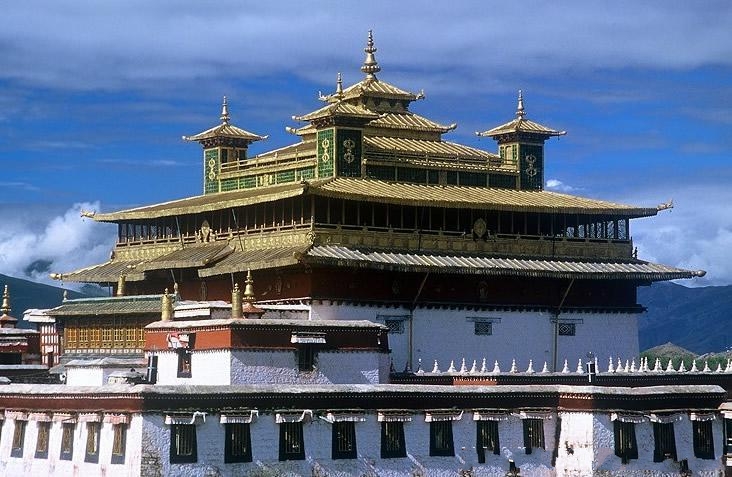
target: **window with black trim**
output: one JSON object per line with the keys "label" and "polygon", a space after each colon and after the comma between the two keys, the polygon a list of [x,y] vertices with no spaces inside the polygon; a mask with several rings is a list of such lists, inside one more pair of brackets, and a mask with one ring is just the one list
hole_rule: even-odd
{"label": "window with black trim", "polygon": [[86,425],[87,435],[85,457],[85,462],[94,463],[98,463],[99,459],[99,448],[101,424],[100,422],[88,422]]}
{"label": "window with black trim", "polygon": [[177,377],[182,378],[188,378],[192,377],[192,364],[191,353],[189,349],[177,349],[178,364]]}
{"label": "window with black trim", "polygon": [[355,423],[350,421],[345,421],[343,422],[334,422],[332,425],[332,459],[353,459],[357,457]]}
{"label": "window with black trim", "polygon": [[42,422],[38,421],[37,424],[37,434],[36,445],[35,458],[40,459],[44,459],[48,457],[48,450],[50,429],[51,423],[49,422]]}
{"label": "window with black trim", "polygon": [[622,463],[626,464],[632,459],[638,459],[638,451],[636,439],[635,426],[634,422],[623,422],[619,420],[614,420],[614,437],[615,455],[621,458]]}
{"label": "window with black trim", "polygon": [[545,449],[545,444],[543,420],[534,418],[523,419],[523,436],[525,451],[526,454],[531,454],[534,448],[538,448]]}
{"label": "window with black trim", "polygon": [[13,439],[11,449],[11,457],[23,457],[23,452],[25,433],[27,421],[23,420],[15,420]]}
{"label": "window with black trim", "polygon": [[498,429],[498,422],[490,420],[481,420],[477,422],[477,432],[476,447],[478,455],[478,459],[479,463],[485,463],[487,452],[491,452],[496,455],[500,455],[500,449]]}
{"label": "window with black trim", "polygon": [[403,422],[399,421],[393,422],[381,422],[381,458],[397,458],[406,457],[406,449]]}
{"label": "window with black trim", "polygon": [[227,423],[225,426],[225,463],[252,462],[252,455],[250,429],[249,423]]}
{"label": "window with black trim", "polygon": [[388,329],[388,333],[395,334],[404,334],[404,320],[400,319],[397,320],[393,319],[385,319],[385,325]]}
{"label": "window with black trim", "polygon": [[[732,453],[732,419],[726,418],[724,420],[724,453],[727,454]],[[2,424],[0,421],[0,425]]]}
{"label": "window with black trim", "polygon": [[703,459],[714,459],[713,430],[712,421],[700,421],[694,420],[692,423],[694,455],[698,458]]}
{"label": "window with black trim", "polygon": [[127,424],[113,424],[113,439],[111,461],[112,464],[123,464],[125,460],[126,442]]}
{"label": "window with black trim", "polygon": [[442,421],[430,422],[430,456],[454,456],[454,448],[452,426],[452,421],[450,420]]}
{"label": "window with black trim", "polygon": [[304,460],[305,458],[302,422],[285,422],[280,424],[279,457],[279,461],[296,460]]}
{"label": "window with black trim", "polygon": [[558,325],[558,336],[576,336],[576,323],[569,323],[560,322]]}
{"label": "window with black trim", "polygon": [[197,462],[197,445],[196,426],[193,424],[172,424],[170,432],[170,463],[193,463]]}
{"label": "window with black trim", "polygon": [[62,434],[60,454],[60,460],[72,460],[73,456],[73,452],[74,434],[76,423],[62,423]]}
{"label": "window with black trim", "polygon": [[653,422],[654,440],[654,462],[661,462],[667,459],[677,460],[677,456],[673,421],[670,423]]}
{"label": "window with black trim", "polygon": [[492,335],[492,327],[493,323],[490,321],[475,321],[474,324],[474,335],[481,335],[488,336]]}
{"label": "window with black trim", "polygon": [[312,345],[300,345],[297,350],[298,366],[298,370],[304,372],[313,371],[316,365],[318,352],[316,347]]}

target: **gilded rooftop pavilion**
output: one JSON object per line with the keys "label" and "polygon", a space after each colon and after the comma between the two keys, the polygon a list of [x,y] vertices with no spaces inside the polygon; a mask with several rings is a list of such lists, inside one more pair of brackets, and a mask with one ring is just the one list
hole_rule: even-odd
{"label": "gilded rooftop pavilion", "polygon": [[225,97],[219,125],[183,139],[200,143],[203,148],[203,194],[192,197],[110,213],[86,213],[97,221],[118,223],[118,239],[109,262],[52,276],[61,280],[110,284],[118,294],[152,294],[176,284],[183,299],[229,299],[233,283],[243,283],[247,270],[252,270],[257,283],[257,301],[263,303],[351,303],[359,306],[454,307],[505,309],[598,310],[635,313],[643,309],[636,301],[636,287],[653,281],[689,278],[705,273],[646,262],[635,256],[629,220],[653,216],[670,205],[640,207],[544,191],[544,142],[566,133],[528,119],[521,91],[513,119],[477,134],[498,141],[497,153],[447,141],[444,136],[457,126],[440,124],[410,111],[411,103],[425,98],[423,93],[413,93],[382,80],[373,39],[369,31],[360,81],[345,88],[339,75],[334,93],[319,97],[325,105],[309,113],[292,117],[301,127],[286,129],[298,138],[294,144],[253,156],[248,155],[249,145],[266,137],[233,125]]}

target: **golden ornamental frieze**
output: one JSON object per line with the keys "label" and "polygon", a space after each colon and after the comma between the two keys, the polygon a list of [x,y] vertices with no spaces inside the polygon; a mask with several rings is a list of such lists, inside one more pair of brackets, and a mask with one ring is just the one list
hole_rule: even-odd
{"label": "golden ornamental frieze", "polygon": [[251,250],[259,250],[277,248],[292,247],[311,244],[312,240],[309,236],[310,230],[296,230],[294,231],[276,231],[258,234],[255,236],[249,236],[243,235],[232,240],[229,244],[236,250],[240,250],[244,251]]}
{"label": "golden ornamental frieze", "polygon": [[115,259],[126,261],[139,260],[141,261],[153,259],[181,249],[181,245],[180,242],[171,242],[173,243],[157,244],[149,244],[130,246],[116,247],[114,251]]}

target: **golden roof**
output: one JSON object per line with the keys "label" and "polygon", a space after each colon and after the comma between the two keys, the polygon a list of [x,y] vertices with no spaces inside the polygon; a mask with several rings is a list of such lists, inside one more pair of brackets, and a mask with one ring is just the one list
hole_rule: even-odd
{"label": "golden roof", "polygon": [[261,136],[250,132],[230,124],[230,116],[228,110],[227,98],[224,95],[222,107],[221,119],[222,123],[195,135],[191,136],[183,136],[183,139],[189,141],[200,141],[216,137],[223,137],[248,140],[252,142],[268,138],[265,136]]}
{"label": "golden roof", "polygon": [[448,185],[401,183],[358,178],[339,177],[310,182],[290,183],[279,185],[204,195],[110,213],[97,213],[93,219],[102,222],[114,222],[148,219],[188,214],[194,214],[275,201],[307,194],[352,200],[419,206],[442,207],[454,209],[463,208],[476,208],[506,211],[547,213],[602,214],[622,216],[630,218],[656,215],[658,208],[644,208],[547,191],[520,190]]}
{"label": "golden roof", "polygon": [[409,112],[402,113],[387,113],[383,114],[377,119],[375,119],[366,125],[370,127],[396,129],[405,129],[432,132],[445,133],[456,128],[458,124],[453,124],[446,126],[435,122],[422,116]]}
{"label": "golden roof", "polygon": [[516,113],[516,118],[506,123],[483,132],[476,132],[477,135],[483,137],[492,137],[519,132],[534,134],[548,137],[565,135],[567,131],[558,131],[529,120],[525,118],[525,112],[523,102],[522,92],[519,91],[517,112]]}
{"label": "golden roof", "polygon": [[500,156],[489,152],[455,143],[446,141],[433,141],[421,139],[400,138],[381,136],[364,136],[364,143],[367,149],[379,151],[430,155],[458,159],[500,159]]}
{"label": "golden roof", "polygon": [[302,116],[294,116],[293,119],[300,121],[311,121],[322,118],[327,117],[343,116],[361,118],[367,120],[378,118],[379,114],[372,112],[367,109],[360,106],[340,101],[336,103],[332,103],[315,111]]}

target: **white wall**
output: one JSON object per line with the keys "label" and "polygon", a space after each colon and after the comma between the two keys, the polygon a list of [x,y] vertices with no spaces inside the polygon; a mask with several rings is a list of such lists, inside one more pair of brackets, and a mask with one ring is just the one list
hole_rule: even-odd
{"label": "white wall", "polygon": [[[464,357],[469,367],[475,359],[479,364],[485,357],[491,370],[494,362],[498,360],[502,370],[507,372],[514,358],[520,370],[526,370],[530,358],[536,370],[540,370],[545,361],[552,367],[553,339],[552,314],[546,312],[478,311],[417,308],[412,315],[413,369],[417,368],[420,358],[425,371],[430,371],[436,359],[442,371],[446,371],[452,359],[458,367]],[[631,359],[639,355],[637,319],[639,314],[573,313],[562,313],[559,320],[572,320],[575,324],[576,336],[559,336],[557,342],[557,371],[561,370],[564,360],[568,360],[570,367],[574,370],[580,357],[586,362],[588,352],[593,352],[601,363],[606,363],[609,357]],[[383,324],[385,316],[409,315],[408,309],[344,305],[323,305],[312,306],[312,319],[369,320]],[[403,334],[389,333],[389,345],[392,351],[391,358],[397,371],[403,370],[409,355],[409,321],[405,321]],[[492,336],[475,335],[472,319],[495,319]]]}
{"label": "white wall", "polygon": [[78,367],[74,366],[72,367],[67,367],[66,372],[67,377],[66,381],[66,385],[90,386],[98,386],[107,385],[109,376],[113,373],[120,371],[128,371],[133,370],[140,372],[144,375],[146,372],[146,368],[132,367],[123,367],[115,366],[111,367],[95,366],[86,366]]}

